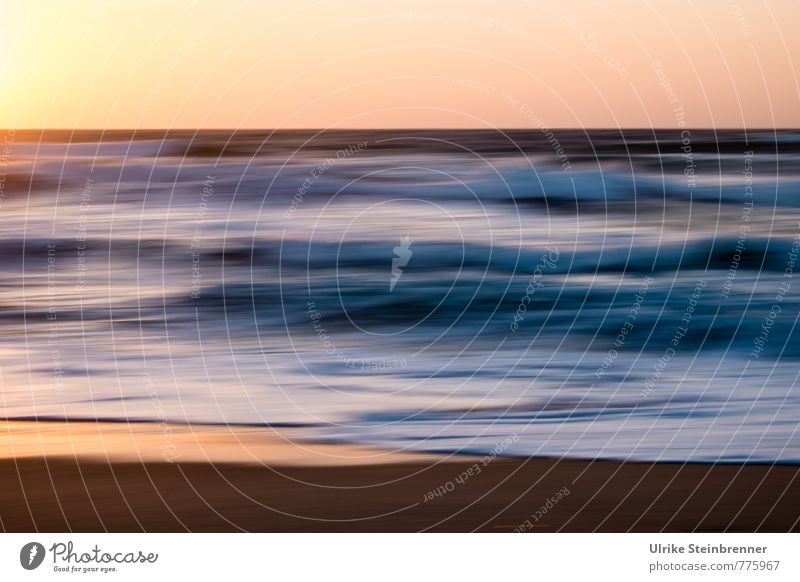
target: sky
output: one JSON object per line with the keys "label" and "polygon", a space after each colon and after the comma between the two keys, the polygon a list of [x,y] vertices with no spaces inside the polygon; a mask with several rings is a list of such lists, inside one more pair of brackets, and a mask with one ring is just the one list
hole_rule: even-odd
{"label": "sky", "polygon": [[718,127],[796,127],[800,125],[800,83],[795,60],[800,60],[800,3],[796,0],[595,0],[572,1],[536,0],[410,0],[405,2],[284,0],[70,0],[0,0],[3,28],[0,56],[0,127],[9,128],[343,128]]}

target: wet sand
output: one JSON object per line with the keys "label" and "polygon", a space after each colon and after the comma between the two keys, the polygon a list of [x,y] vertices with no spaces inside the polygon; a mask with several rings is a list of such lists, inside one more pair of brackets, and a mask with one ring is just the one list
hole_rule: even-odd
{"label": "wet sand", "polygon": [[797,531],[800,518],[800,466],[676,464],[477,457],[407,454],[340,445],[297,443],[291,430],[278,432],[262,428],[78,422],[46,422],[0,421],[0,529],[7,531],[212,531],[548,531],[707,531]]}

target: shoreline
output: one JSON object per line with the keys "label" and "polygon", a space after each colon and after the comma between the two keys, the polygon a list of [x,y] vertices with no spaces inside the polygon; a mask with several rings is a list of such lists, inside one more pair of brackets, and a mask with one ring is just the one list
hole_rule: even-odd
{"label": "shoreline", "polygon": [[[353,532],[384,531],[589,532],[593,531],[706,532],[799,531],[800,513],[800,465],[661,463],[399,453],[346,445],[296,443],[290,429],[125,423],[0,421],[0,480],[7,485],[0,492],[0,528],[4,531],[96,532],[175,531]],[[169,449],[164,449],[166,429],[170,432]]]}

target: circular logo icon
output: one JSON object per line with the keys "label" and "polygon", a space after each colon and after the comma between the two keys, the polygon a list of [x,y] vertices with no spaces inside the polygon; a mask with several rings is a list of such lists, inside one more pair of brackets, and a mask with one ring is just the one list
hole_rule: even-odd
{"label": "circular logo icon", "polygon": [[37,542],[30,542],[23,546],[20,552],[20,562],[23,568],[27,570],[32,570],[40,566],[44,559],[46,552],[44,546]]}

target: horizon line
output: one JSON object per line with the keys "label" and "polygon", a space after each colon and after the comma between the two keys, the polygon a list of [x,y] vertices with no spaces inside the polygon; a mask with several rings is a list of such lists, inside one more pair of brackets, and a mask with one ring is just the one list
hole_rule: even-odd
{"label": "horizon line", "polygon": [[249,127],[245,128],[223,127],[182,127],[178,128],[156,127],[139,128],[121,127],[106,128],[84,127],[79,128],[53,127],[0,128],[1,132],[40,132],[45,131],[92,132],[124,131],[128,132],[151,131],[191,131],[195,132],[210,131],[249,131],[253,132],[310,131],[324,132],[329,131],[492,131],[500,132],[517,131],[532,131],[536,132],[553,131],[682,131],[740,131],[745,132],[800,131],[800,125],[781,127],[759,127],[749,128],[736,126],[712,127],[703,126],[678,128],[674,127],[571,127],[567,126],[557,127],[498,127],[494,128],[480,127],[464,127],[460,128],[446,127],[418,127],[400,128],[394,127],[378,128],[348,127],[325,128],[319,127],[297,128],[273,128],[265,127],[261,128]]}

